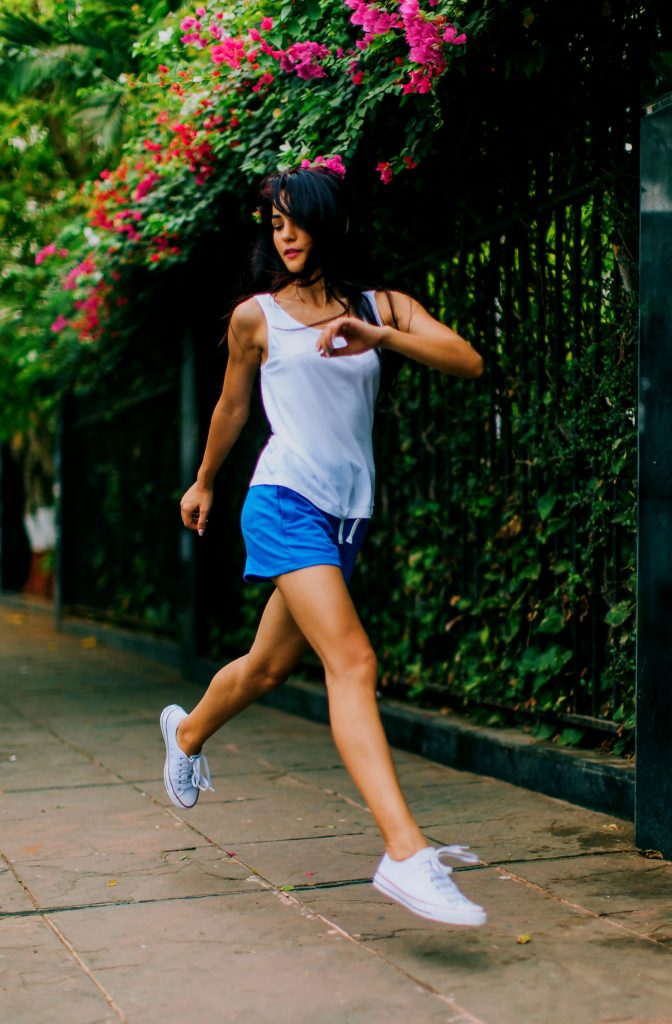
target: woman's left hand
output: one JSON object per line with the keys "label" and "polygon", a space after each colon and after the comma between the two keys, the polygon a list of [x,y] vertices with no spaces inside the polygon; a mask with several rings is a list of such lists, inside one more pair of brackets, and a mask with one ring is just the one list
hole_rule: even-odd
{"label": "woman's left hand", "polygon": [[322,357],[328,358],[336,356],[359,355],[381,346],[385,329],[350,316],[343,316],[328,324],[322,331],[316,343],[317,350]]}

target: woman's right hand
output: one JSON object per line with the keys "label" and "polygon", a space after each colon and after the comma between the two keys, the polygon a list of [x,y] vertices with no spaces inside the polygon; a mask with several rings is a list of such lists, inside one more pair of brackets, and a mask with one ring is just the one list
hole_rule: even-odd
{"label": "woman's right hand", "polygon": [[208,520],[208,516],[213,500],[213,489],[205,487],[196,482],[186,492],[181,499],[180,506],[182,521],[186,528],[197,531],[199,536],[203,535]]}

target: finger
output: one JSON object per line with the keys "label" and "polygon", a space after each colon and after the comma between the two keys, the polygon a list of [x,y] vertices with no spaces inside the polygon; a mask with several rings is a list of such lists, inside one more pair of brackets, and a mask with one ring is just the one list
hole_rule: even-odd
{"label": "finger", "polygon": [[206,517],[206,513],[202,512],[198,519],[197,526],[198,535],[203,537],[208,520]]}
{"label": "finger", "polygon": [[318,339],[316,346],[320,355],[327,358],[331,355],[333,348],[334,326],[330,325],[323,330]]}

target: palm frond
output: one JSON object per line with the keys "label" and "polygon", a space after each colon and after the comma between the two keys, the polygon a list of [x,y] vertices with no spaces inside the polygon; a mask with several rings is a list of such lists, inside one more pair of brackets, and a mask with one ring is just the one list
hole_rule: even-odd
{"label": "palm frond", "polygon": [[25,15],[17,15],[7,12],[0,15],[0,38],[19,47],[26,46],[38,48],[45,46],[49,47],[63,40],[61,33],[55,32],[51,24],[40,23]]}
{"label": "palm frond", "polygon": [[116,149],[122,141],[127,105],[126,97],[122,89],[115,91],[106,91],[89,96],[73,119],[87,139],[92,142],[104,155]]}

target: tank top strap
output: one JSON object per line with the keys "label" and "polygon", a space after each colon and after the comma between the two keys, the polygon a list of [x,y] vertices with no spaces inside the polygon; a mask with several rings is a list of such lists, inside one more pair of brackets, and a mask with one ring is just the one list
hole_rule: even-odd
{"label": "tank top strap", "polygon": [[383,322],[375,299],[375,290],[369,290],[362,293],[369,301],[372,311],[379,326],[383,326]]}

